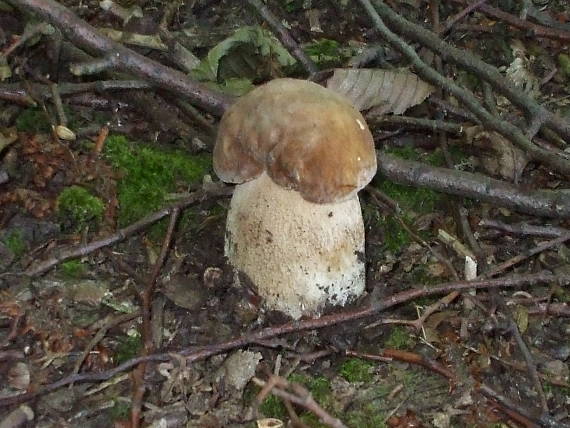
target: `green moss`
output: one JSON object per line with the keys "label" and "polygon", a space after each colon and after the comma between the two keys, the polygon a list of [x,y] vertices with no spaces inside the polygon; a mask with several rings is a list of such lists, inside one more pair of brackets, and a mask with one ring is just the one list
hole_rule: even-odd
{"label": "green moss", "polygon": [[387,426],[385,422],[386,416],[383,412],[375,409],[373,405],[367,405],[361,410],[355,410],[347,412],[343,420],[347,426],[363,428],[382,428]]}
{"label": "green moss", "polygon": [[560,70],[562,74],[567,78],[565,79],[570,79],[570,55],[561,53],[558,57],[558,62],[560,66]]}
{"label": "green moss", "polygon": [[45,133],[50,132],[51,128],[49,123],[43,110],[38,107],[33,108],[29,108],[25,110],[20,114],[16,120],[16,126],[17,130],[21,132],[38,133]]}
{"label": "green moss", "polygon": [[415,340],[405,327],[401,326],[395,326],[392,330],[389,336],[384,343],[385,348],[389,348],[403,350],[408,350],[412,348],[415,344]]}
{"label": "green moss", "polygon": [[[432,212],[441,205],[442,197],[440,193],[424,188],[418,188],[399,184],[383,179],[375,180],[376,186],[399,204],[403,211],[412,211],[420,214]],[[399,148],[388,150],[386,152],[408,160],[421,161],[436,166],[444,166],[444,159],[442,153],[438,150],[428,154],[423,154],[419,151],[412,148]]]}
{"label": "green moss", "polygon": [[309,427],[314,428],[326,428],[330,426],[321,422],[319,418],[314,414],[309,412],[304,412],[304,413],[300,415],[300,419],[303,423]]}
{"label": "green moss", "polygon": [[110,411],[111,420],[116,421],[128,419],[130,415],[130,406],[128,403],[121,401],[115,401],[113,406]]}
{"label": "green moss", "polygon": [[332,68],[341,64],[344,58],[344,56],[340,48],[340,45],[337,41],[329,39],[319,39],[305,46],[304,50],[316,64],[323,68]]}
{"label": "green moss", "polygon": [[386,194],[397,202],[403,211],[410,211],[421,214],[432,212],[437,208],[439,208],[442,199],[440,193],[424,188],[419,188],[397,184],[387,180],[382,180],[378,187]]}
{"label": "green moss", "polygon": [[11,251],[15,258],[18,258],[22,256],[26,250],[26,244],[23,238],[23,235],[20,229],[15,229],[8,233],[6,237],[3,238],[3,242],[6,247]]}
{"label": "green moss", "polygon": [[86,268],[85,264],[78,260],[69,260],[62,263],[59,267],[64,277],[71,279],[81,278],[85,274]]}
{"label": "green moss", "polygon": [[323,407],[327,407],[331,400],[331,385],[328,378],[321,376],[314,377],[307,375],[293,373],[288,379],[289,382],[297,383],[303,385],[311,394],[316,401]]}
{"label": "green moss", "polygon": [[274,395],[270,395],[262,402],[259,408],[260,412],[266,417],[270,418],[285,419],[288,413],[284,405],[280,399]]}
{"label": "green moss", "polygon": [[[15,125],[18,131],[32,133],[47,133],[51,132],[51,125],[43,109],[39,107],[33,107],[25,110],[17,117]],[[82,126],[87,121],[83,118],[82,118],[66,105],[64,105],[63,108],[68,120],[67,127],[70,129],[77,129]],[[104,123],[103,119],[100,123]]]}
{"label": "green moss", "polygon": [[343,377],[350,382],[366,382],[371,380],[371,373],[375,365],[365,360],[357,358],[352,358],[347,360],[341,365],[339,373]]}
{"label": "green moss", "polygon": [[302,9],[303,7],[303,0],[281,0],[282,5],[285,10],[290,13],[295,12]]}
{"label": "green moss", "polygon": [[[413,229],[414,219],[419,215],[430,213],[440,208],[445,195],[428,189],[403,185],[378,177],[373,184],[386,195],[398,203],[403,213],[400,217]],[[384,233],[384,244],[386,249],[394,253],[399,251],[412,241],[411,236],[394,216],[387,214],[379,217],[377,226],[381,228]],[[386,152],[408,160],[419,161],[436,166],[444,165],[443,154],[438,150],[427,154],[412,148],[407,147],[387,150]],[[422,231],[418,233],[424,239],[429,239],[429,232]],[[462,156],[459,151],[456,156]]]}
{"label": "green moss", "polygon": [[97,224],[101,221],[105,208],[105,206],[101,199],[94,196],[84,188],[79,186],[71,186],[63,190],[58,197],[57,202],[58,211],[61,217],[76,230],[81,230],[91,224]]}
{"label": "green moss", "polygon": [[121,171],[123,175],[119,182],[118,189],[119,210],[118,219],[119,226],[123,227],[136,221],[166,204],[166,197],[169,193],[187,190],[189,184],[198,182],[211,168],[211,155],[207,154],[195,155],[190,155],[180,150],[164,150],[141,144],[134,144],[122,136],[111,136],[106,145],[105,154],[112,164]]}
{"label": "green moss", "polygon": [[429,285],[440,284],[441,280],[429,274],[429,270],[427,266],[422,264],[415,265],[410,275],[410,279],[413,284],[418,284]]}
{"label": "green moss", "polygon": [[383,217],[382,225],[384,232],[384,245],[391,253],[396,253],[406,246],[410,244],[411,238],[408,232],[403,228],[401,224],[394,216],[387,215]]}
{"label": "green moss", "polygon": [[142,339],[138,334],[133,336],[125,336],[120,339],[116,350],[115,357],[116,363],[120,364],[135,357],[139,355],[141,351],[143,346]]}

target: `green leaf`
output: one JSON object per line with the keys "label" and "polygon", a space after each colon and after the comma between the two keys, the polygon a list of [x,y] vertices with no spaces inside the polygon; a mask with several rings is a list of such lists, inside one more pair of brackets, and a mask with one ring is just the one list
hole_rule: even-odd
{"label": "green leaf", "polygon": [[276,67],[284,67],[293,65],[296,61],[270,32],[258,26],[247,26],[239,29],[231,36],[212,48],[208,54],[192,72],[194,78],[204,81],[220,82],[230,78],[244,78],[253,80],[265,77],[261,75],[264,70],[270,70]]}

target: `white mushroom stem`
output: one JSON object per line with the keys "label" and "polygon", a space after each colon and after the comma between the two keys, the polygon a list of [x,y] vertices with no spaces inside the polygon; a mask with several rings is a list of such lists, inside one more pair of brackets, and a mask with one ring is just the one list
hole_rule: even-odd
{"label": "white mushroom stem", "polygon": [[248,276],[265,302],[267,308],[281,311],[296,319],[302,316],[319,314],[326,305],[343,305],[363,293],[365,285],[364,246],[364,228],[359,200],[356,195],[343,202],[332,204],[317,204],[306,201],[295,191],[284,189],[275,183],[264,173],[252,181],[236,186],[227,219],[225,253],[233,267]]}

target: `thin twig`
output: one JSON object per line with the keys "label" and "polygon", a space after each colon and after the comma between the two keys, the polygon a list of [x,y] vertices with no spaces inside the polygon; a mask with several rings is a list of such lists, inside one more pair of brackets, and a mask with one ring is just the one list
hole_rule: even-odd
{"label": "thin twig", "polygon": [[[498,393],[488,386],[484,384],[482,384],[476,389],[481,393],[487,397],[496,401],[508,409],[517,413],[521,418],[516,421],[526,426],[533,427],[539,426],[551,428],[561,428],[569,426],[561,423],[548,415],[544,414],[537,420],[525,409],[517,405],[507,398]],[[510,413],[509,416],[513,417]]]}
{"label": "thin twig", "polygon": [[[557,283],[561,285],[570,285],[570,274],[555,275],[545,272],[539,274],[517,275],[496,279],[453,282],[435,286],[416,285],[406,291],[394,294],[372,304],[357,308],[315,318],[291,322],[254,331],[228,341],[200,347],[193,347],[182,349],[177,355],[183,355],[188,363],[204,359],[214,355],[264,340],[290,333],[324,328],[341,323],[358,320],[378,314],[390,308],[421,297],[447,294],[453,291],[461,292],[472,289],[503,288],[521,287],[543,283]],[[77,382],[97,382],[107,380],[116,375],[132,368],[143,362],[153,361],[158,362],[168,361],[174,358],[172,353],[158,353],[146,356],[142,356],[131,359],[112,369],[96,373],[84,373],[68,376],[37,390],[10,397],[0,398],[0,407],[10,406],[28,401],[38,396],[46,394],[59,388]]]}
{"label": "thin twig", "polygon": [[[286,379],[274,375],[273,374],[267,382],[255,377],[252,379],[254,383],[266,389],[268,385],[271,393],[279,397],[301,406],[316,415],[322,423],[334,428],[349,428],[340,420],[333,417],[320,406],[312,397],[309,391],[305,389],[302,385],[289,383]],[[292,389],[293,393],[287,391],[283,388],[287,388]],[[271,379],[276,377],[280,378],[278,382]]]}
{"label": "thin twig", "polygon": [[514,337],[526,363],[528,372],[534,383],[536,391],[540,399],[542,409],[544,412],[548,412],[548,406],[547,401],[540,378],[537,371],[536,364],[523,338],[515,321],[511,319],[510,322],[510,330]]}
{"label": "thin twig", "polygon": [[540,161],[562,173],[570,176],[570,162],[555,153],[542,149],[531,142],[518,127],[493,115],[482,106],[473,93],[461,87],[451,80],[444,77],[431,67],[426,64],[418,55],[413,47],[408,44],[386,26],[384,19],[402,34],[420,42],[439,53],[444,59],[453,61],[474,71],[515,104],[523,109],[531,122],[536,118],[540,118],[547,125],[563,135],[570,136],[570,123],[557,117],[523,92],[508,84],[496,68],[476,58],[465,51],[445,43],[434,33],[405,19],[396,13],[384,3],[374,0],[374,7],[369,0],[359,0],[371,18],[376,28],[389,43],[409,60],[420,77],[437,87],[442,86],[462,101],[469,110],[474,114],[487,126],[510,140],[535,160]]}
{"label": "thin twig", "polygon": [[496,266],[491,268],[479,277],[483,278],[489,278],[503,272],[507,269],[535,255],[557,246],[569,240],[570,240],[570,233],[553,240],[544,242],[528,250],[503,262]]}
{"label": "thin twig", "polygon": [[479,222],[479,226],[491,228],[506,232],[511,234],[522,235],[540,236],[554,238],[570,233],[569,229],[553,226],[540,226],[527,223],[509,224],[493,219],[483,219]]}
{"label": "thin twig", "polygon": [[281,23],[280,21],[261,0],[247,0],[248,2],[270,26],[283,44],[290,52],[303,66],[310,75],[316,74],[319,70],[315,63],[309,58]]}
{"label": "thin twig", "polygon": [[99,249],[119,242],[167,216],[175,209],[183,209],[191,205],[205,200],[209,198],[216,198],[228,195],[233,191],[231,187],[218,183],[208,190],[199,190],[193,193],[181,200],[146,216],[140,220],[118,231],[114,234],[87,244],[72,247],[64,250],[48,259],[35,264],[29,267],[23,274],[30,277],[40,276],[61,262],[71,259],[85,256]]}
{"label": "thin twig", "polygon": [[118,316],[108,321],[105,325],[101,327],[93,338],[85,348],[81,355],[76,362],[72,373],[75,374],[79,373],[79,371],[85,360],[94,347],[104,338],[109,329],[110,329],[125,322],[127,322],[140,316],[141,314],[138,310],[137,312],[124,314]]}
{"label": "thin twig", "polygon": [[456,381],[456,375],[442,365],[420,354],[394,349],[385,349],[377,354],[362,353],[350,350],[345,351],[346,355],[370,360],[387,362],[385,361],[395,360],[421,366],[426,368],[440,375],[453,382]]}
{"label": "thin twig", "polygon": [[[142,303],[142,338],[144,346],[142,353],[143,356],[150,355],[154,350],[152,338],[151,315],[151,310],[152,298],[157,280],[169,250],[177,220],[180,212],[180,208],[174,207],[170,215],[170,219],[168,227],[159,256],[153,267],[152,273],[143,292],[141,297]],[[133,394],[131,410],[131,428],[138,428],[140,425],[140,418],[142,407],[142,401],[145,391],[144,378],[147,366],[147,362],[143,362],[135,369],[133,377]]]}
{"label": "thin twig", "polygon": [[477,1],[467,6],[467,7],[456,14],[448,18],[444,24],[442,30],[441,28],[441,33],[444,34],[448,32],[454,25],[457,22],[478,8],[488,0],[479,0]]}
{"label": "thin twig", "polygon": [[[534,37],[540,37],[570,42],[570,31],[559,29],[551,28],[536,24],[527,20],[523,20],[518,17],[488,5],[480,5],[478,10],[484,14],[503,21],[512,26],[523,30],[530,33]],[[453,0],[453,2],[464,5],[469,3],[465,0]]]}
{"label": "thin twig", "polygon": [[64,110],[63,105],[59,91],[58,84],[51,84],[50,89],[52,96],[52,100],[56,109],[59,124],[67,127],[67,117]]}

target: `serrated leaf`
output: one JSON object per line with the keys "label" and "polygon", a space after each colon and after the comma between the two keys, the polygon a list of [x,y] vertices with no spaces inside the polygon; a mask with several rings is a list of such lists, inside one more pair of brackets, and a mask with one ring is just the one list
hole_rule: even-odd
{"label": "serrated leaf", "polygon": [[375,108],[374,113],[379,115],[388,113],[401,114],[409,108],[421,103],[433,92],[434,88],[420,79],[414,74],[405,70],[359,69],[335,69],[333,76],[327,81],[327,87],[349,98],[357,109],[364,110]]}
{"label": "serrated leaf", "polygon": [[274,61],[281,67],[293,65],[295,60],[274,36],[268,31],[258,26],[241,27],[231,36],[215,46],[192,72],[193,76],[199,80],[212,81],[218,81],[222,78],[253,78],[246,68],[252,69],[256,74],[263,67],[259,62]]}

